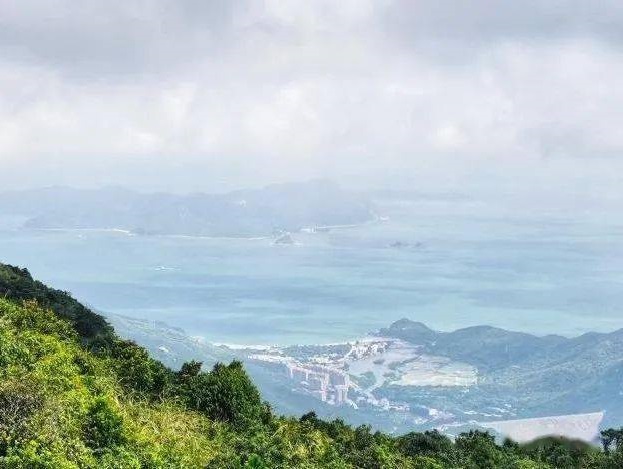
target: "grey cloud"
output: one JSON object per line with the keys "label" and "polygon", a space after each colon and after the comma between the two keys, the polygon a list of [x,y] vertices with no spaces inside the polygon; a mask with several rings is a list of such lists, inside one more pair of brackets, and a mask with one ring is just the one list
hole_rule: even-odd
{"label": "grey cloud", "polygon": [[599,40],[618,45],[623,41],[623,3],[613,0],[590,2],[579,0],[529,0],[518,2],[501,2],[497,0],[457,1],[446,0],[354,2],[250,2],[242,0],[208,2],[197,0],[170,0],[107,2],[88,0],[80,2],[23,0],[19,2],[4,2],[0,9],[0,48],[5,58],[57,67],[79,76],[109,75],[129,73],[143,74],[170,71],[172,67],[213,56],[222,57],[234,47],[257,40],[302,42],[316,36],[348,36],[386,41],[399,47],[413,47],[439,55],[461,56],[467,48],[511,40],[537,41],[581,38]]}
{"label": "grey cloud", "polygon": [[623,142],[619,128],[623,98],[618,81],[623,71],[620,47],[623,24],[623,4],[614,1],[544,0],[507,1],[388,0],[244,1],[157,0],[112,2],[88,0],[79,2],[21,0],[0,5],[0,161],[3,165],[0,182],[12,182],[7,170],[34,178],[109,184],[143,176],[157,186],[162,174],[175,175],[176,184],[200,189],[205,180],[236,179],[247,182],[326,176],[411,174],[425,181],[460,179],[463,174],[488,173],[492,167],[524,166],[528,175],[544,160],[566,159],[584,170],[597,157],[622,160]]}
{"label": "grey cloud", "polygon": [[514,1],[484,0],[472,1],[426,0],[414,2],[394,2],[386,11],[384,22],[391,31],[399,31],[404,39],[437,41],[452,40],[475,44],[492,41],[525,39],[529,41],[581,37],[607,41],[620,42],[623,38],[623,4],[616,0],[589,1],[579,0],[534,0]]}
{"label": "grey cloud", "polygon": [[111,75],[129,73],[153,73],[200,56],[212,53],[218,48],[226,47],[234,6],[233,2],[213,2],[160,0],[152,1],[105,2],[90,0],[76,2],[61,0],[50,2],[26,0],[18,2],[4,2],[0,9],[0,47],[4,56],[16,61],[50,66],[66,71],[79,77],[93,78],[96,74]]}

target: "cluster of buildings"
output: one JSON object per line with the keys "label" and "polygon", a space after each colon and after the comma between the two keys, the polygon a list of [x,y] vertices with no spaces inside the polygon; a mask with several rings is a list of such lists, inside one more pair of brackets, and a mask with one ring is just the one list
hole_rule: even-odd
{"label": "cluster of buildings", "polygon": [[289,378],[299,383],[305,391],[324,402],[335,405],[341,405],[350,402],[348,398],[348,392],[350,385],[350,380],[349,375],[341,371],[320,365],[302,365],[295,363],[287,363],[286,366]]}
{"label": "cluster of buildings", "polygon": [[348,395],[351,384],[349,375],[345,372],[337,369],[317,364],[303,364],[289,357],[267,354],[255,354],[248,357],[251,359],[263,362],[279,368],[283,367],[288,378],[297,383],[297,390],[303,392],[332,405],[355,404],[349,399]]}
{"label": "cluster of buildings", "polygon": [[386,352],[390,344],[390,342],[386,340],[367,340],[363,341],[358,341],[351,345],[351,349],[347,355],[343,358],[353,360],[359,360],[382,354],[382,353]]}

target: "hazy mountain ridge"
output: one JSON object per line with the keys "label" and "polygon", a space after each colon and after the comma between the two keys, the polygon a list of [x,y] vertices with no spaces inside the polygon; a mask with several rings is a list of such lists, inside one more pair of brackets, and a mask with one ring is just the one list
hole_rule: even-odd
{"label": "hazy mountain ridge", "polygon": [[[623,336],[623,330],[607,334],[592,333],[573,338],[552,335],[542,337],[486,326],[469,327],[453,332],[437,332],[421,323],[403,319],[380,331],[379,336],[399,339],[422,347],[424,355],[443,357],[472,365],[478,369],[478,382],[468,386],[432,386],[428,385],[404,386],[383,383],[374,391],[378,398],[387,398],[392,403],[406,403],[410,411],[385,411],[361,404],[357,410],[347,406],[335,407],[297,393],[296,386],[284,373],[251,359],[254,348],[234,350],[203,343],[198,349],[206,360],[216,352],[243,360],[265,396],[282,412],[300,414],[311,408],[326,418],[339,416],[352,423],[367,422],[387,431],[405,431],[409,428],[425,429],[438,425],[463,423],[469,425],[477,421],[551,416],[605,411],[606,425],[618,425],[623,419],[619,406],[621,385],[623,381],[623,349],[617,341]],[[112,323],[126,336],[134,338],[171,366],[183,359],[184,342],[193,340],[181,333],[179,347],[168,340],[146,321],[139,328],[122,326],[118,317],[111,316]],[[312,358],[333,355],[339,346],[304,346],[279,348],[278,356],[293,355],[293,349]],[[426,409],[439,409],[449,415],[430,418]],[[169,353],[162,353],[161,344],[169,348]]]}
{"label": "hazy mountain ridge", "polygon": [[317,180],[303,183],[275,184],[260,189],[242,190],[221,194],[198,193],[186,195],[159,193],[144,194],[117,187],[111,187],[95,190],[86,190],[57,187],[35,190],[3,193],[0,199],[0,215],[19,215],[28,218],[22,228],[39,229],[120,229],[139,234],[161,234],[215,236],[268,236],[278,231],[296,231],[308,227],[359,224],[374,218],[370,202],[362,196],[345,191],[335,184],[325,180]]}
{"label": "hazy mountain ridge", "polygon": [[623,329],[609,333],[589,333],[573,338],[549,335],[541,337],[486,326],[472,327],[450,332],[440,332],[434,331],[419,323],[404,319],[396,322],[389,327],[380,331],[380,335],[399,338],[411,343],[421,345],[429,352],[464,361],[478,367],[483,373],[478,385],[484,392],[505,395],[523,409],[527,415],[549,414],[605,410],[607,422],[621,421],[623,414],[620,403],[623,386]]}
{"label": "hazy mountain ridge", "polygon": [[480,368],[491,371],[520,363],[537,355],[550,347],[554,347],[566,341],[563,336],[551,335],[540,337],[526,333],[510,331],[490,326],[473,326],[456,330],[452,332],[441,332],[430,329],[424,324],[406,319],[402,319],[379,331],[379,335],[398,338],[416,344],[426,346],[429,351],[462,360],[468,359]]}

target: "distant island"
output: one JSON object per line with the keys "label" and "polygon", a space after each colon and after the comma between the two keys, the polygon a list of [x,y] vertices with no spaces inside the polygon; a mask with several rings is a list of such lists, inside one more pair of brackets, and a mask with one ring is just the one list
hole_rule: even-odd
{"label": "distant island", "polygon": [[185,195],[162,193],[145,194],[118,187],[88,190],[58,187],[2,193],[0,199],[0,216],[23,217],[22,229],[115,229],[141,235],[225,236],[238,237],[277,236],[283,232],[313,231],[335,226],[360,224],[375,219],[371,203],[360,195],[346,191],[330,181],[315,180],[302,183],[275,184],[259,189],[242,190],[221,194],[198,193]]}

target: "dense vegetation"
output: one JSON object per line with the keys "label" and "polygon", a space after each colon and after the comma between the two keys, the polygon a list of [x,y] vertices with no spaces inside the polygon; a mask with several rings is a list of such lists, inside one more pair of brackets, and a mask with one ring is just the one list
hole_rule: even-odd
{"label": "dense vegetation", "polygon": [[353,428],[338,420],[326,422],[311,413],[297,419],[276,416],[262,399],[239,362],[216,366],[210,371],[202,371],[199,362],[188,362],[178,371],[173,371],[149,357],[144,349],[131,342],[118,338],[101,317],[81,306],[67,295],[33,281],[27,271],[3,265],[1,272],[0,327],[0,468],[65,468],[90,467],[111,468],[315,468],[504,468],[513,469],[544,468],[623,468],[623,431],[604,431],[604,451],[581,443],[552,438],[521,446],[509,441],[499,446],[488,433],[476,431],[462,434],[454,441],[435,431],[394,437],[373,431],[367,426]]}
{"label": "dense vegetation", "polygon": [[21,300],[35,300],[42,308],[50,309],[58,316],[69,321],[83,340],[89,343],[111,343],[114,337],[113,329],[101,315],[96,314],[73,298],[66,292],[50,288],[40,282],[33,279],[28,270],[0,263],[0,295],[6,299]]}
{"label": "dense vegetation", "polygon": [[427,389],[407,389],[395,386],[384,389],[384,396],[391,400],[418,402],[434,408],[442,408],[453,414],[465,408],[481,409],[490,406],[511,405],[521,417],[532,417],[540,415],[561,415],[605,411],[604,425],[618,425],[623,419],[623,406],[620,398],[615,398],[623,387],[623,329],[607,333],[587,333],[577,337],[569,338],[554,335],[538,336],[486,326],[469,327],[450,332],[434,331],[420,323],[403,318],[380,332],[383,336],[398,338],[424,347],[427,353],[448,358],[475,366],[478,370],[478,385],[467,395],[447,392],[441,388],[429,393]]}

